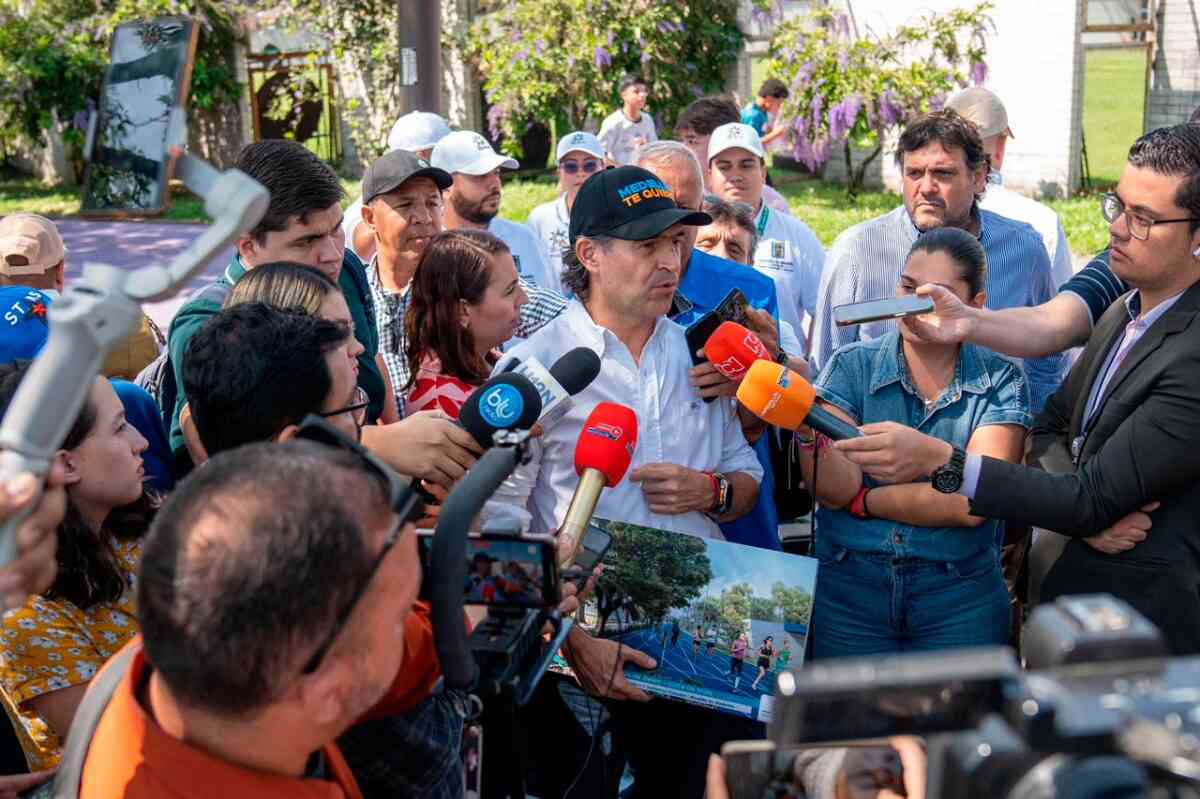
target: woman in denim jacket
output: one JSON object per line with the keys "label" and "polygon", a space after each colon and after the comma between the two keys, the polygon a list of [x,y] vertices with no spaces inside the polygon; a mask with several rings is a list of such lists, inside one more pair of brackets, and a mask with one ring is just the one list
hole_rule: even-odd
{"label": "woman in denim jacket", "polygon": [[[813,614],[814,657],[829,658],[1000,644],[1008,640],[1010,624],[1009,598],[999,565],[1002,523],[969,515],[966,497],[936,492],[928,482],[881,486],[809,429],[799,430],[806,479],[820,503],[814,551],[821,564]],[[1015,462],[1022,456],[1025,433],[1031,423],[1028,388],[1021,364],[971,344],[940,344],[923,341],[901,319],[898,332],[844,346],[831,357],[815,385],[823,406],[853,424],[896,421],[967,450]],[[981,308],[986,300],[987,260],[977,239],[961,229],[941,228],[924,233],[911,248],[896,295],[910,295],[925,282],[942,285],[970,304]]]}

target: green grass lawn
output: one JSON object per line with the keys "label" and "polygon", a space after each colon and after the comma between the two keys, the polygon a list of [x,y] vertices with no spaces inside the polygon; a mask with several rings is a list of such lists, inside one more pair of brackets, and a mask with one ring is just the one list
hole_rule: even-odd
{"label": "green grass lawn", "polygon": [[1143,132],[1145,85],[1146,49],[1139,48],[1090,50],[1086,52],[1083,125],[1091,177],[1094,186],[1105,187],[1115,184],[1118,179],[1130,146]]}

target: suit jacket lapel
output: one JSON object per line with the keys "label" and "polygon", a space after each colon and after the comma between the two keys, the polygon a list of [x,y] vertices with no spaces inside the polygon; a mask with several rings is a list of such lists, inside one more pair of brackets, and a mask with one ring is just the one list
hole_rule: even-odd
{"label": "suit jacket lapel", "polygon": [[1084,358],[1090,355],[1091,359],[1086,368],[1086,377],[1075,400],[1070,427],[1069,440],[1074,440],[1080,433],[1092,388],[1108,358],[1108,355],[1128,320],[1123,297],[1115,302],[1097,324],[1092,335],[1093,339],[1101,343],[1090,353],[1085,353]]}

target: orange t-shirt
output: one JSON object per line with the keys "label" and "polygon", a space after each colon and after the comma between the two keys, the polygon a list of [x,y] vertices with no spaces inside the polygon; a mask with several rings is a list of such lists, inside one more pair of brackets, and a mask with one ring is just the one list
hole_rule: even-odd
{"label": "orange t-shirt", "polygon": [[[165,733],[137,700],[137,691],[150,674],[139,636],[128,645],[140,649],[105,711],[93,737],[83,772],[81,799],[161,799],[168,796],[177,799],[248,796],[264,799],[295,797],[299,799],[363,799],[357,785],[337,746],[331,743],[323,747],[327,780],[320,780],[264,774],[223,761]],[[405,657],[395,680],[383,698],[362,720],[384,717],[408,710],[426,698],[441,674],[433,644],[432,627],[427,603],[417,603],[405,624]]]}

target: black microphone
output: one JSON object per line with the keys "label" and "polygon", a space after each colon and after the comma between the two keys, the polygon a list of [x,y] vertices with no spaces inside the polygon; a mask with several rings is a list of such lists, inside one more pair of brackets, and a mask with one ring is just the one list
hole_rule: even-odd
{"label": "black microphone", "polygon": [[544,430],[554,424],[573,407],[571,397],[579,393],[595,380],[601,370],[601,360],[595,352],[586,347],[577,347],[564,354],[548,369],[534,357],[528,359],[515,368],[514,373],[528,378],[537,391],[542,403],[542,408],[538,423]]}
{"label": "black microphone", "polygon": [[537,422],[542,410],[542,402],[537,389],[527,378],[518,373],[503,372],[492,377],[469,396],[461,408],[458,422],[460,426],[467,430],[485,450],[494,445],[494,435],[497,431],[518,429],[527,431]]}

